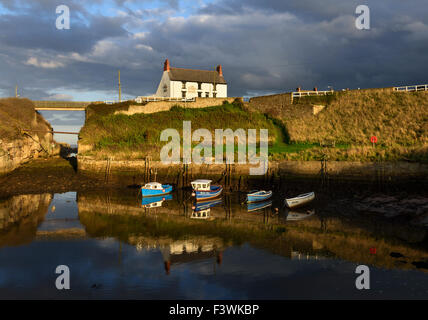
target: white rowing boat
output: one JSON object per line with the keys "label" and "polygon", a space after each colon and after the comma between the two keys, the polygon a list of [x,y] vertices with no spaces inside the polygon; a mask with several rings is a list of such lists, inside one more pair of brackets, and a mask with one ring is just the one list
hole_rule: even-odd
{"label": "white rowing boat", "polygon": [[285,199],[285,203],[288,208],[293,208],[306,204],[310,202],[315,199],[315,193],[313,192],[309,192],[311,193],[302,194],[297,196],[293,198]]}

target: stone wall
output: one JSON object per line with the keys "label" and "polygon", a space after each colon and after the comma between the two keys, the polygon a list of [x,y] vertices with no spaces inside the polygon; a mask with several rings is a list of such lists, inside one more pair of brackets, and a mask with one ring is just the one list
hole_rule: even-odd
{"label": "stone wall", "polygon": [[29,160],[47,156],[58,155],[60,151],[60,145],[58,145],[53,141],[52,134],[48,134],[42,138],[36,135],[24,136],[21,138],[9,141],[0,139],[0,174],[10,172]]}
{"label": "stone wall", "polygon": [[62,146],[56,144],[53,139],[52,128],[48,122],[36,111],[33,102],[27,99],[15,98],[0,99],[0,174],[6,173],[15,169],[24,163],[32,159],[44,156],[58,155]]}
{"label": "stone wall", "polygon": [[139,105],[130,105],[127,110],[116,111],[115,114],[123,114],[130,115],[142,113],[146,114],[170,110],[174,106],[179,106],[185,108],[204,108],[206,107],[222,105],[223,101],[227,101],[231,103],[236,99],[233,97],[229,97],[227,98],[195,98],[194,102],[168,101],[156,101],[150,102],[143,106]]}
{"label": "stone wall", "polygon": [[[326,164],[326,174],[333,179],[362,180],[376,180],[380,178],[385,180],[396,179],[408,179],[417,178],[428,176],[428,164],[413,163],[405,162],[386,162],[382,163],[364,162],[328,161]],[[144,160],[124,161],[114,160],[96,160],[89,157],[78,156],[78,170],[84,173],[92,173],[104,175],[108,169],[111,174],[125,174],[140,175],[149,170],[158,172],[159,176],[174,177],[183,172],[183,164],[166,165],[158,161],[150,161],[149,163]],[[283,176],[309,178],[317,178],[321,177],[322,161],[270,161],[267,175]],[[224,175],[229,169],[231,175],[237,177],[241,176],[247,178],[263,178],[263,176],[249,176],[249,169],[258,165],[242,164],[231,164],[230,169],[224,164],[213,164],[209,165],[205,164],[200,165],[194,164],[189,164],[187,171],[192,177],[215,176]]]}

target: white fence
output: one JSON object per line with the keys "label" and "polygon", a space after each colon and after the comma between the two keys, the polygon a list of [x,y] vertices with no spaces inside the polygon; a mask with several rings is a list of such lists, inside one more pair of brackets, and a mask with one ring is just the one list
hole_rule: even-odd
{"label": "white fence", "polygon": [[293,103],[294,98],[298,98],[306,96],[313,96],[324,95],[333,94],[334,92],[334,90],[331,90],[327,91],[302,91],[292,92],[291,97],[291,103]]}
{"label": "white fence", "polygon": [[133,100],[138,103],[154,101],[168,101],[187,102],[193,102],[197,99],[193,98],[179,98],[163,97],[145,96],[140,96]]}
{"label": "white fence", "polygon": [[424,84],[426,85],[418,85],[408,86],[398,87],[394,87],[394,91],[403,92],[421,91],[428,91],[428,84]]}

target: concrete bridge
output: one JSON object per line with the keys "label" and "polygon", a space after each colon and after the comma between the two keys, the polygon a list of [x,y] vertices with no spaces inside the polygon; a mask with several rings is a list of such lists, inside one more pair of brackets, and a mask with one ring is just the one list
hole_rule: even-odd
{"label": "concrete bridge", "polygon": [[33,101],[36,107],[35,109],[39,111],[51,110],[60,111],[85,111],[87,106],[94,102],[71,101]]}

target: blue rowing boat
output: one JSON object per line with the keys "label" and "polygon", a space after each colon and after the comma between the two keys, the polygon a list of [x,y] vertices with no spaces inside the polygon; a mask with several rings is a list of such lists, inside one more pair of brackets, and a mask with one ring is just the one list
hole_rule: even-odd
{"label": "blue rowing boat", "polygon": [[206,180],[201,179],[191,182],[191,183],[193,190],[192,196],[196,196],[196,201],[203,201],[213,199],[221,195],[221,194],[223,190],[222,186],[215,185],[211,185],[212,180]]}
{"label": "blue rowing boat", "polygon": [[141,192],[143,197],[149,197],[154,196],[165,195],[171,193],[173,189],[171,185],[165,184],[161,184],[157,182],[150,182],[141,187]]}
{"label": "blue rowing boat", "polygon": [[264,201],[272,197],[272,191],[256,190],[254,190],[247,194],[247,202],[249,203],[253,202]]}

